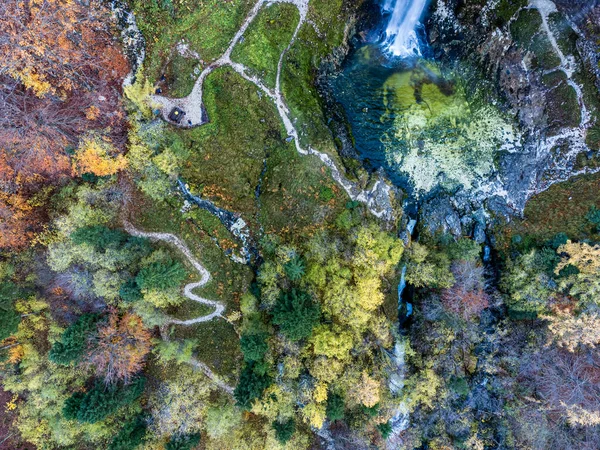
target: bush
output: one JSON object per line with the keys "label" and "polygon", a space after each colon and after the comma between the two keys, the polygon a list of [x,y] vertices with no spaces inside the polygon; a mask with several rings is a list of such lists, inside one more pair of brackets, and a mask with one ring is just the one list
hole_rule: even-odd
{"label": "bush", "polygon": [[313,301],[310,295],[302,291],[293,290],[281,294],[272,311],[273,319],[273,323],[279,325],[282,333],[289,339],[293,341],[297,341],[310,336],[313,328],[318,322],[320,317],[320,309],[318,304]]}
{"label": "bush", "polygon": [[170,260],[163,262],[154,262],[141,269],[135,279],[137,284],[141,289],[154,290],[165,290],[179,286],[182,284],[186,277],[186,269],[178,262]]}
{"label": "bush", "polygon": [[327,418],[331,421],[340,420],[344,418],[345,409],[344,398],[337,394],[334,394],[329,396],[327,400],[326,411]]}
{"label": "bush", "polygon": [[139,415],[131,421],[125,424],[114,438],[108,448],[108,450],[132,450],[138,447],[144,439],[147,427],[144,415]]}
{"label": "bush", "polygon": [[282,444],[284,444],[288,442],[296,431],[296,427],[295,420],[292,418],[284,422],[274,421],[271,426],[274,428],[277,440]]}
{"label": "bush", "polygon": [[377,425],[377,429],[378,429],[383,439],[387,439],[390,435],[392,432],[392,427],[389,421],[388,422],[382,423]]}
{"label": "bush", "polygon": [[84,314],[74,323],[64,331],[60,341],[55,342],[49,353],[49,360],[57,364],[64,365],[68,365],[72,362],[77,362],[81,357],[86,349],[88,340],[91,334],[96,333],[98,321],[102,318],[97,314]]}
{"label": "bush", "polygon": [[241,336],[240,343],[241,349],[244,356],[244,360],[247,362],[258,361],[262,360],[264,356],[268,350],[268,345],[266,341],[266,335],[262,333],[258,334],[245,334]]}
{"label": "bush", "polygon": [[271,384],[271,378],[261,370],[255,370],[255,365],[262,369],[263,366],[250,363],[245,366],[240,375],[240,378],[234,392],[234,397],[241,408],[246,410],[250,409],[254,400],[262,396],[262,394],[267,387]]}
{"label": "bush", "polygon": [[126,385],[120,383],[107,386],[98,380],[92,389],[86,393],[77,392],[67,399],[63,408],[63,414],[66,419],[72,420],[76,420],[83,423],[95,423],[102,420],[122,407],[131,403],[137,399],[143,392],[145,385],[145,378],[139,377],[130,384]]}
{"label": "bush", "polygon": [[172,437],[169,443],[166,443],[165,450],[190,450],[200,444],[200,434],[196,433],[197,434],[189,434]]}

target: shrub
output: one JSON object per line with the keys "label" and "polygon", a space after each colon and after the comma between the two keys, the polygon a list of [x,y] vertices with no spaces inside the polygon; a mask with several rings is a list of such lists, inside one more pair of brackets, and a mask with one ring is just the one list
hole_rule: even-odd
{"label": "shrub", "polygon": [[314,302],[309,294],[295,289],[281,294],[272,311],[273,317],[273,323],[279,325],[282,333],[289,339],[293,341],[297,341],[310,336],[313,328],[319,320],[320,316],[320,309],[318,304]]}
{"label": "shrub", "polygon": [[170,442],[165,445],[165,450],[190,450],[200,444],[200,434],[196,433],[197,434],[187,434],[174,437],[171,438]]}
{"label": "shrub", "polygon": [[284,422],[274,421],[272,424],[273,428],[274,428],[277,440],[282,444],[284,444],[288,442],[296,431],[296,427],[295,420],[292,418]]}

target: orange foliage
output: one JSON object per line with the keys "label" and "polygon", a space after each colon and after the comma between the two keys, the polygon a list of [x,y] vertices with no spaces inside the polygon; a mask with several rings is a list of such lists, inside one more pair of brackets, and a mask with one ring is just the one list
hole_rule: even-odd
{"label": "orange foliage", "polygon": [[0,6],[0,119],[0,247],[19,247],[28,243],[43,222],[41,208],[29,208],[26,200],[44,185],[56,183],[71,175],[71,165],[67,149],[76,147],[81,135],[92,128],[105,130],[115,145],[122,149],[126,140],[126,128],[125,115],[120,102],[120,87],[122,79],[128,71],[128,65],[115,39],[112,18],[105,4],[98,0],[1,0]]}
{"label": "orange foliage", "polygon": [[92,173],[97,176],[104,176],[113,175],[127,166],[127,160],[120,154],[112,158],[110,154],[115,152],[108,142],[102,140],[98,139],[87,139],[82,142],[74,160],[73,171],[79,175],[86,173]]}
{"label": "orange foliage", "polygon": [[459,316],[466,320],[479,316],[482,311],[489,306],[489,297],[484,289],[483,272],[483,268],[479,265],[470,261],[460,261],[452,265],[452,271],[456,281],[454,285],[450,288],[443,290],[441,296],[442,303],[446,309],[454,314]]}
{"label": "orange foliage", "polygon": [[151,347],[151,334],[144,326],[140,317],[131,313],[126,313],[121,316],[116,310],[112,310],[107,323],[100,327],[97,337],[92,342],[87,358],[87,364],[102,373],[107,383],[112,383],[121,380],[127,383],[133,375],[143,368],[145,358]]}
{"label": "orange foliage", "polygon": [[0,19],[3,25],[0,34],[0,57],[4,71],[32,90],[39,97],[55,94],[62,97],[81,86],[95,84],[93,80],[97,75],[98,70],[103,70],[107,73],[101,78],[114,77],[119,78],[127,72],[127,64],[125,58],[118,52],[114,51],[113,38],[110,27],[110,16],[108,10],[98,1],[85,2],[74,0],[3,0],[0,10]]}

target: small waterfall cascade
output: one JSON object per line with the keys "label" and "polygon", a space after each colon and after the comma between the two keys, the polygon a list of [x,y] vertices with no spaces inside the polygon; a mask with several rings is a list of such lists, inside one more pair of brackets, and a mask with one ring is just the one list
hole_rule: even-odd
{"label": "small waterfall cascade", "polygon": [[402,57],[408,57],[421,56],[421,52],[417,29],[420,25],[420,20],[427,4],[429,0],[385,0],[382,6],[383,12],[391,14],[389,22],[385,31],[385,40],[383,45],[384,49],[395,56]]}

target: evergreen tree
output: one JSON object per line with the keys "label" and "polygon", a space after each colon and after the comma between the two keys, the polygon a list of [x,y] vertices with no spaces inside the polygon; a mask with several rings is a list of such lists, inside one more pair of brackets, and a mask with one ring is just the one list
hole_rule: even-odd
{"label": "evergreen tree", "polygon": [[186,271],[182,264],[170,260],[163,262],[154,262],[143,268],[139,272],[136,278],[137,285],[142,289],[155,290],[164,290],[180,286],[186,277]]}
{"label": "evergreen tree", "polygon": [[15,300],[20,295],[20,291],[14,283],[10,282],[5,282],[0,285],[0,341],[14,334],[17,330],[21,318],[19,313],[15,310],[14,305]]}
{"label": "evergreen tree", "polygon": [[305,272],[305,265],[302,259],[296,256],[284,265],[284,269],[287,276],[290,280],[295,281],[301,279]]}
{"label": "evergreen tree", "polygon": [[344,418],[344,410],[345,406],[344,404],[344,400],[339,394],[334,394],[329,396],[327,400],[326,413],[327,417],[330,421],[341,420]]}
{"label": "evergreen tree", "polygon": [[121,230],[113,229],[100,225],[85,227],[78,229],[71,234],[71,239],[76,245],[87,244],[91,245],[98,251],[102,251],[108,248],[117,248],[125,243],[129,236]]}
{"label": "evergreen tree", "polygon": [[313,328],[319,320],[320,316],[320,309],[318,304],[314,302],[309,294],[295,289],[281,294],[272,311],[273,317],[273,323],[279,325],[282,333],[293,342],[310,336]]}
{"label": "evergreen tree", "polygon": [[87,342],[91,334],[95,332],[97,328],[97,324],[101,317],[99,314],[84,314],[75,322],[64,331],[60,341],[55,342],[49,353],[49,359],[56,364],[67,365],[73,362],[77,362],[83,354],[87,346]]}
{"label": "evergreen tree", "polygon": [[126,385],[121,383],[107,386],[98,380],[92,389],[84,394],[78,392],[74,394],[66,400],[63,409],[63,415],[68,419],[75,420],[86,423],[95,423],[102,420],[122,407],[131,403],[137,399],[143,392],[145,385],[145,378],[139,377],[130,384]]}
{"label": "evergreen tree", "polygon": [[143,415],[139,415],[129,422],[125,424],[114,438],[108,448],[108,450],[132,450],[138,447],[144,439],[146,432],[147,426],[145,418]]}
{"label": "evergreen tree", "polygon": [[266,341],[266,335],[262,333],[256,334],[242,334],[240,341],[240,346],[246,362],[261,361],[268,350],[268,345]]}
{"label": "evergreen tree", "polygon": [[119,295],[124,302],[131,303],[136,302],[142,298],[141,290],[137,283],[135,278],[130,278],[122,285],[119,291]]}
{"label": "evergreen tree", "polygon": [[296,431],[296,425],[295,420],[292,418],[284,422],[274,421],[271,426],[274,428],[277,440],[282,444],[284,444],[288,442]]}
{"label": "evergreen tree", "polygon": [[240,407],[246,410],[250,409],[254,400],[260,397],[264,391],[271,383],[271,378],[262,370],[255,370],[258,369],[262,369],[262,366],[253,362],[245,365],[240,375],[240,378],[234,392],[234,397]]}
{"label": "evergreen tree", "polygon": [[392,427],[389,421],[388,422],[382,423],[377,425],[377,429],[378,429],[383,439],[387,439],[390,435],[392,432]]}

